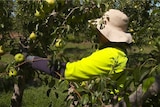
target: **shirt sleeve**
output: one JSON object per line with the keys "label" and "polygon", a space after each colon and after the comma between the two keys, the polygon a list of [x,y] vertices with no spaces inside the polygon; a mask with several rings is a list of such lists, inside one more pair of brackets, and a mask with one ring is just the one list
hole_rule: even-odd
{"label": "shirt sleeve", "polygon": [[66,65],[65,74],[64,72],[65,79],[70,80],[84,81],[85,80],[91,79],[100,75],[106,75],[111,74],[118,73],[124,70],[125,69],[128,58],[127,58],[125,53],[122,51],[115,48],[106,48],[95,52],[91,55],[87,57],[82,59],[75,62],[68,62]]}

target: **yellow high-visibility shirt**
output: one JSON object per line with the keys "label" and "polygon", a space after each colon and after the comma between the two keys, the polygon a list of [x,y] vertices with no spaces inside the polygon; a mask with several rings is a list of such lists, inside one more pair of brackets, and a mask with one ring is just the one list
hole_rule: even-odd
{"label": "yellow high-visibility shirt", "polygon": [[99,50],[95,52],[89,56],[80,60],[79,60],[75,62],[68,62],[66,65],[66,67],[64,75],[65,79],[69,80],[78,81],[82,81],[92,79],[95,77],[102,75],[106,75],[107,76],[109,74],[119,73],[123,71],[125,69],[128,59],[125,53],[121,50],[117,48],[109,47],[108,47],[101,50]]}

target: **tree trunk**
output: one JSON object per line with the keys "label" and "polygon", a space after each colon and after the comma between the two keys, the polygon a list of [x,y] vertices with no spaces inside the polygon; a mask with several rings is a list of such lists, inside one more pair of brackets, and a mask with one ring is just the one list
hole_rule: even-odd
{"label": "tree trunk", "polygon": [[[145,99],[149,98],[154,95],[158,94],[160,91],[160,76],[156,76],[155,79],[155,81],[145,93],[143,93],[142,88],[142,84],[140,85],[139,86],[136,91],[132,93],[129,97],[129,102],[131,103],[131,107],[142,107],[142,104],[147,100]],[[126,103],[124,102],[126,101],[122,101],[120,102],[115,105],[107,105],[104,107],[127,107]]]}
{"label": "tree trunk", "polygon": [[24,76],[21,75],[19,76],[18,77],[17,83],[14,84],[14,90],[11,100],[11,106],[9,107],[21,107],[22,105],[22,99],[24,90],[25,82]]}

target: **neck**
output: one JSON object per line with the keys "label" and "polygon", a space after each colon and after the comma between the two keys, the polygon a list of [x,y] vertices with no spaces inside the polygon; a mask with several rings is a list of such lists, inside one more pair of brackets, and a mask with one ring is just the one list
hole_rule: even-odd
{"label": "neck", "polygon": [[102,43],[99,47],[99,49],[102,49],[107,47],[111,47],[119,49],[126,53],[127,53],[127,50],[126,50],[129,46],[129,44],[125,43],[117,43],[115,42],[113,43],[110,42],[108,43],[102,45]]}

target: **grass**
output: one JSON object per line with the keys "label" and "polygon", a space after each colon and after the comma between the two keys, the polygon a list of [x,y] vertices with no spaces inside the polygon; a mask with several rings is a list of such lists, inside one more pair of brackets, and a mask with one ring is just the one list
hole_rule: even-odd
{"label": "grass", "polygon": [[50,101],[49,97],[46,96],[46,93],[47,87],[43,86],[39,87],[36,88],[34,87],[29,87],[26,89],[25,89],[23,97],[23,105],[22,103],[23,107],[38,107],[36,106],[42,107],[46,107]]}
{"label": "grass", "polygon": [[[47,107],[51,104],[52,106],[50,107],[61,107],[62,102],[63,104],[63,99],[64,99],[66,95],[61,93],[60,91],[62,90],[59,90],[59,98],[56,98],[55,93],[54,95],[55,91],[53,90],[52,90],[49,97],[46,95],[48,88],[49,90],[48,86],[43,85],[39,87],[29,87],[25,89],[23,97],[22,107]],[[11,91],[6,93],[5,92],[1,92],[0,97],[0,107],[8,107],[10,106],[10,102],[13,92]]]}
{"label": "grass", "polygon": [[48,88],[49,90],[48,86],[43,85],[40,87],[30,87],[26,89],[25,88],[23,99],[22,107],[47,107],[51,104],[52,106],[50,107],[61,107],[62,102],[63,104],[62,100],[63,101],[62,99],[64,98],[65,94],[63,95],[64,94],[59,95],[59,98],[56,98],[55,93],[54,95],[55,91],[53,90],[52,90],[49,97],[46,95]]}
{"label": "grass", "polygon": [[0,92],[0,107],[9,107],[10,102],[12,94],[12,92],[4,93],[6,92]]}

